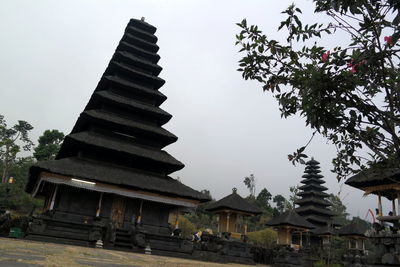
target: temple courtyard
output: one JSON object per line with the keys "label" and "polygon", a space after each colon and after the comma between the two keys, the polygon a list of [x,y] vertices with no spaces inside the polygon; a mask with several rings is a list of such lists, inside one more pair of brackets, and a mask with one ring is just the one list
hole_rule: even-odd
{"label": "temple courtyard", "polygon": [[[239,264],[222,264],[198,261],[189,260],[177,258],[149,255],[135,253],[101,249],[97,249],[84,247],[46,243],[5,238],[0,238],[0,267],[17,267],[40,266],[66,266],[70,267],[85,266],[118,267],[153,266],[177,267],[192,266],[247,266]],[[256,265],[259,266],[268,266],[266,265]]]}

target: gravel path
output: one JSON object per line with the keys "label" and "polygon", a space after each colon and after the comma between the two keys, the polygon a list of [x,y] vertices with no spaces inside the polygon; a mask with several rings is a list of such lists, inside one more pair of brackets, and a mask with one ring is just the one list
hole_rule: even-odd
{"label": "gravel path", "polygon": [[84,266],[91,267],[95,266],[102,267],[128,267],[151,266],[176,267],[195,266],[204,267],[225,266],[223,267],[234,266],[246,266],[238,264],[220,264],[176,258],[150,255],[101,249],[97,249],[77,246],[63,245],[5,238],[0,238],[0,267],[29,267],[44,266],[49,267],[58,266],[79,267]]}

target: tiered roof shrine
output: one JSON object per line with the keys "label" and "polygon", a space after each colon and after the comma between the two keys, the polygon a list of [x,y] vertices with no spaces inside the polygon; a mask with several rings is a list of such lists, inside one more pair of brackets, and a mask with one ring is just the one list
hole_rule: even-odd
{"label": "tiered roof shrine", "polygon": [[[170,226],[174,224],[181,208],[195,208],[198,203],[210,200],[201,193],[188,187],[168,175],[181,169],[185,166],[162,148],[177,141],[177,136],[161,127],[173,117],[159,106],[168,98],[158,90],[166,82],[158,76],[162,69],[157,63],[159,59],[156,33],[156,28],[144,21],[131,19],[121,40],[109,64],[83,112],[78,119],[71,133],[66,136],[56,159],[52,161],[40,162],[31,168],[26,191],[36,197],[42,197],[45,201],[45,215],[33,219],[28,238],[34,239],[48,239],[66,242],[93,245],[101,239],[113,246],[145,246],[143,236],[131,235],[133,231],[158,235],[171,236]],[[162,248],[162,242],[154,241],[151,245],[153,249]],[[146,242],[156,239],[146,236]]]}
{"label": "tiered roof shrine", "polygon": [[306,163],[305,174],[301,177],[305,178],[301,182],[303,185],[299,187],[300,191],[297,195],[301,198],[295,202],[298,206],[295,210],[299,215],[314,225],[316,229],[322,227],[332,224],[332,219],[335,213],[330,210],[331,203],[326,200],[329,195],[323,191],[325,191],[329,189],[322,185],[326,182],[322,178],[324,177],[320,173],[320,169],[319,162],[313,159],[312,159]]}

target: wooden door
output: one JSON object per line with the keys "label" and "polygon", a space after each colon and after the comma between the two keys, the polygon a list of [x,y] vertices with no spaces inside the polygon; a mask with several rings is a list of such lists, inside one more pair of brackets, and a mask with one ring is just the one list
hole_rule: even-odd
{"label": "wooden door", "polygon": [[115,196],[113,200],[111,215],[111,220],[115,223],[116,227],[121,228],[123,227],[124,218],[125,214],[125,207],[126,203],[125,202],[125,198],[117,196]]}

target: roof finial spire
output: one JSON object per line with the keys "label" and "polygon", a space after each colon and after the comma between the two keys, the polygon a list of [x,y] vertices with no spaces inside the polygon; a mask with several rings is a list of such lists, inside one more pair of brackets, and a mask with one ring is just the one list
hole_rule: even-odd
{"label": "roof finial spire", "polygon": [[145,21],[145,17],[141,17],[141,21],[145,22],[143,21]]}
{"label": "roof finial spire", "polygon": [[237,192],[237,188],[233,188],[232,191],[235,195]]}

